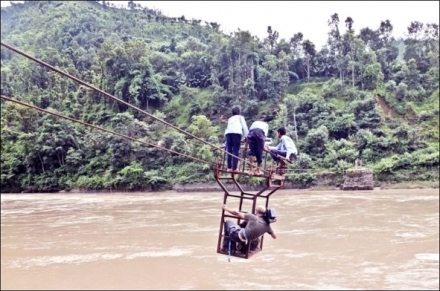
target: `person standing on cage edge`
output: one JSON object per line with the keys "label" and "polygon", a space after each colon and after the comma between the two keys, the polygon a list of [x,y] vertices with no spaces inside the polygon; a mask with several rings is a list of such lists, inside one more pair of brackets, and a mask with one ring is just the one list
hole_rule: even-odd
{"label": "person standing on cage edge", "polygon": [[222,209],[237,217],[246,221],[246,224],[240,224],[246,226],[242,227],[229,220],[224,222],[224,236],[222,251],[227,252],[230,248],[230,243],[234,245],[237,243],[249,243],[258,238],[266,232],[270,234],[273,239],[277,239],[277,236],[270,225],[271,221],[275,223],[276,219],[274,215],[272,218],[270,213],[274,214],[274,210],[269,211],[263,206],[258,206],[255,210],[255,214],[249,213],[241,213],[241,212],[229,209],[226,205],[223,205]]}
{"label": "person standing on cage edge", "polygon": [[278,155],[287,158],[288,162],[292,162],[296,158],[297,154],[297,149],[292,139],[286,135],[286,130],[283,126],[277,129],[277,136],[280,142],[276,147],[267,147],[271,155],[275,162],[280,163],[280,168],[287,168],[287,164],[283,160],[278,157]]}
{"label": "person standing on cage edge", "polygon": [[247,140],[249,144],[249,160],[250,166],[248,175],[254,175],[254,170],[253,172],[254,164],[254,156],[257,162],[257,166],[255,174],[256,175],[262,175],[261,168],[262,161],[263,151],[265,147],[265,140],[268,133],[269,127],[267,123],[263,121],[254,121],[249,129],[249,133],[247,137]]}
{"label": "person standing on cage edge", "polygon": [[242,136],[246,138],[249,132],[246,122],[243,116],[240,115],[240,110],[237,106],[232,109],[232,116],[228,120],[227,127],[225,131],[226,148],[227,156],[227,172],[237,173],[238,159]]}

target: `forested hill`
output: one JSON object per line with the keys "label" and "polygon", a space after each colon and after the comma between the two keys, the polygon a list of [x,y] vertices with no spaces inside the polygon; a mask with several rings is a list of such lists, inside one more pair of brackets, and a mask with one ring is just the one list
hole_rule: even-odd
{"label": "forested hill", "polygon": [[[391,39],[393,24],[385,19],[375,27],[356,27],[356,18],[339,19],[338,14],[329,15],[329,25],[321,28],[328,32],[328,46],[319,49],[301,33],[301,27],[290,39],[280,39],[275,27],[267,26],[267,38],[259,39],[248,32],[238,30],[228,35],[223,34],[219,23],[181,17],[169,18],[154,10],[129,2],[128,9],[113,6],[104,1],[23,1],[1,9],[1,40],[108,92],[207,141],[218,144],[222,143],[225,124],[221,122],[221,116],[229,117],[232,106],[239,106],[249,125],[259,117],[269,121],[271,137],[275,139],[275,128],[285,126],[295,141],[297,133],[300,156],[291,168],[310,170],[288,178],[310,185],[320,169],[340,173],[360,157],[365,165],[373,168],[378,180],[432,179],[429,170],[439,167],[439,52],[438,25],[416,21],[409,23],[407,38],[400,40]],[[213,181],[209,166],[119,137],[89,128],[2,100],[1,105],[1,192],[66,190],[74,188],[97,189],[166,189],[177,183]],[[209,147],[142,114],[36,64],[1,46],[1,94],[96,125],[205,160],[213,161],[213,154]],[[256,183],[256,177],[247,182]]]}

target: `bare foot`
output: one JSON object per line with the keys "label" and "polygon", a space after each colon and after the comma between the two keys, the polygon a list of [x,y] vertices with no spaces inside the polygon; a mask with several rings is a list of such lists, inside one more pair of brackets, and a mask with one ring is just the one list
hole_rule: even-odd
{"label": "bare foot", "polygon": [[228,172],[232,172],[232,170],[228,168],[227,171]]}
{"label": "bare foot", "polygon": [[254,175],[253,171],[249,171],[248,174],[249,176],[253,176]]}
{"label": "bare foot", "polygon": [[258,171],[254,174],[257,176],[261,176],[264,174],[262,172]]}
{"label": "bare foot", "polygon": [[234,169],[230,172],[234,173],[238,173],[238,170],[236,169]]}

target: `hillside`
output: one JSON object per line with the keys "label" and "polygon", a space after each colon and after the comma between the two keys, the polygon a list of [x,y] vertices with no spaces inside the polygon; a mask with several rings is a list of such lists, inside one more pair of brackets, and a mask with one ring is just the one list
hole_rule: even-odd
{"label": "hillside", "polygon": [[[248,124],[260,118],[270,122],[270,137],[275,138],[276,127],[285,126],[292,137],[298,136],[299,159],[292,168],[303,173],[290,175],[288,179],[307,184],[313,183],[316,173],[323,170],[341,173],[360,157],[366,166],[374,168],[378,181],[427,180],[438,179],[439,153],[438,24],[409,23],[408,38],[396,41],[391,38],[392,24],[385,20],[375,28],[353,28],[349,18],[347,31],[339,30],[343,25],[337,14],[330,15],[330,25],[321,29],[329,31],[329,46],[319,51],[300,31],[287,40],[279,39],[276,29],[268,26],[267,38],[261,40],[247,32],[238,30],[230,35],[222,33],[220,24],[181,17],[166,17],[158,11],[130,3],[129,9],[117,8],[104,1],[27,1],[1,9],[1,37],[2,41],[65,71],[133,105],[212,143],[222,144],[225,125],[220,116],[230,116],[231,107],[239,106]],[[75,188],[94,189],[166,189],[175,184],[212,181],[212,174],[208,166],[165,152],[46,115],[2,100],[1,105],[1,192],[40,191],[57,191]],[[140,139],[208,161],[214,160],[208,147],[120,103],[100,95],[26,59],[1,46],[1,94],[8,96]]]}

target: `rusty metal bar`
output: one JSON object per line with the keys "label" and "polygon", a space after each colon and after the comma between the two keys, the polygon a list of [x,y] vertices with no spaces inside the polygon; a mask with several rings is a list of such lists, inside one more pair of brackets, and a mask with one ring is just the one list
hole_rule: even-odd
{"label": "rusty metal bar", "polygon": [[[255,198],[251,197],[247,197],[238,195],[228,194],[228,196],[238,198],[249,200],[253,200]],[[239,206],[239,211],[242,212],[244,211],[241,211],[240,207]]]}
{"label": "rusty metal bar", "polygon": [[[265,178],[265,182],[261,189],[255,193],[245,192],[236,175],[242,175],[249,176],[247,172],[245,172],[245,163],[238,166],[239,172],[237,173],[231,173],[231,178],[241,194],[238,195],[234,194],[227,190],[225,185],[220,181],[229,178],[220,175],[220,173],[224,173],[225,171],[223,166],[226,158],[226,154],[222,154],[223,161],[217,163],[217,169],[214,169],[215,177],[217,182],[224,191],[224,204],[226,204],[228,198],[239,198],[239,207],[238,212],[247,213],[242,209],[244,200],[252,200],[251,213],[255,213],[258,198],[261,197],[265,199],[266,209],[269,205],[269,197],[282,187],[284,180],[284,175],[279,175],[275,173],[277,168],[270,166],[268,172],[267,167],[268,152],[266,151],[264,167],[261,169],[263,173],[269,173],[269,175],[257,176],[258,177]],[[247,259],[259,252],[263,250],[264,235],[259,237],[260,241],[257,247],[254,251],[250,251],[251,245],[250,241],[245,247],[245,249],[238,251],[230,256],[243,258]],[[236,219],[239,225],[242,219],[224,213],[226,212],[222,210],[217,248],[217,253],[222,254],[226,254],[225,252],[221,252],[222,240],[225,238],[223,234],[224,230],[224,223],[226,218]],[[247,143],[245,143],[244,148],[240,154],[240,155],[245,160],[247,149]],[[275,184],[278,180],[280,184]],[[264,192],[269,191],[268,194]]]}

